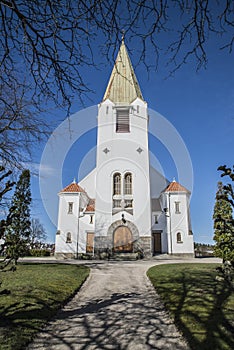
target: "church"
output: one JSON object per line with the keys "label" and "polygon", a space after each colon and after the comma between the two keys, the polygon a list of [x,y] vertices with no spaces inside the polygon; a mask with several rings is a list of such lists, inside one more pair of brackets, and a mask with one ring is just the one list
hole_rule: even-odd
{"label": "church", "polygon": [[55,254],[58,258],[76,258],[84,254],[97,257],[131,255],[138,257],[149,257],[156,254],[165,254],[189,256],[194,256],[194,248],[189,209],[190,191],[174,180],[170,182],[154,168],[150,166],[149,160],[148,137],[148,118],[147,103],[144,99],[123,39],[102,102],[98,105],[97,130],[96,167],[89,174],[78,183],[74,181],[59,192],[58,224],[56,233]]}

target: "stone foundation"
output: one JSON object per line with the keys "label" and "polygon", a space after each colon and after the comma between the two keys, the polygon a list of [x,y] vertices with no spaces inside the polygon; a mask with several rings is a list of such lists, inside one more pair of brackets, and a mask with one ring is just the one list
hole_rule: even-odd
{"label": "stone foundation", "polygon": [[60,260],[65,259],[72,259],[76,258],[76,254],[74,253],[62,253],[58,252],[57,254],[56,251],[54,255],[56,259],[62,259]]}
{"label": "stone foundation", "polygon": [[[113,238],[109,235],[110,236],[105,236],[95,237],[94,246],[94,253],[97,258],[100,257],[101,259],[107,257],[109,257],[113,255]],[[141,237],[133,241],[133,248],[132,253],[136,253],[141,257],[148,257],[152,256],[151,243],[152,240],[150,235],[150,237]]]}
{"label": "stone foundation", "polygon": [[173,258],[174,257],[189,258],[193,258],[195,257],[194,253],[172,253],[174,254],[169,254],[169,256]]}
{"label": "stone foundation", "polygon": [[98,237],[94,237],[94,250],[95,254],[100,254],[98,253],[106,252],[108,250],[112,250],[113,246],[113,242],[108,237],[104,236],[100,236]]}
{"label": "stone foundation", "polygon": [[152,255],[152,237],[150,236],[146,237],[140,237],[138,241],[138,243],[140,246],[142,248],[144,257],[151,257]]}

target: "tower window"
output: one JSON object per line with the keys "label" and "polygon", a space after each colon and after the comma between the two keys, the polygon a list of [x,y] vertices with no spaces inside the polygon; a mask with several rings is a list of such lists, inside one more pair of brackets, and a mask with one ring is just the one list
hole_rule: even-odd
{"label": "tower window", "polygon": [[125,202],[125,208],[132,208],[133,206],[133,200],[131,199],[126,199]]}
{"label": "tower window", "polygon": [[72,243],[71,232],[67,232],[66,239],[66,243]]}
{"label": "tower window", "polygon": [[123,109],[121,108],[116,110],[116,132],[121,133],[126,133],[130,132],[129,121],[129,109]]}
{"label": "tower window", "polygon": [[117,174],[114,174],[113,181],[113,195],[120,195],[121,193],[121,175],[119,173],[115,173]]}
{"label": "tower window", "polygon": [[157,224],[158,224],[158,215],[154,215],[154,223]]}
{"label": "tower window", "polygon": [[183,243],[182,240],[182,236],[180,232],[178,232],[177,235],[177,243]]}
{"label": "tower window", "polygon": [[175,212],[176,214],[180,214],[180,202],[175,202]]}
{"label": "tower window", "polygon": [[73,202],[69,202],[68,205],[68,214],[72,214],[73,212]]}
{"label": "tower window", "polygon": [[90,222],[88,223],[93,224],[93,215],[90,215]]}
{"label": "tower window", "polygon": [[121,200],[115,199],[113,201],[113,208],[121,208]]}
{"label": "tower window", "polygon": [[124,178],[124,194],[127,195],[131,195],[132,193],[132,175],[131,173],[127,173]]}

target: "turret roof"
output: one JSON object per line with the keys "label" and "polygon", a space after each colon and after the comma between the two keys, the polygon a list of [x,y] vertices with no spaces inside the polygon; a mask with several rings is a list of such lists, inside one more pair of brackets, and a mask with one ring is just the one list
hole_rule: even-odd
{"label": "turret roof", "polygon": [[176,181],[172,181],[166,188],[163,192],[185,192],[189,193],[189,190],[188,190],[183,186],[177,182]]}
{"label": "turret roof", "polygon": [[104,95],[103,100],[110,99],[113,103],[129,104],[133,102],[137,97],[144,100],[136,77],[125,45],[123,39],[119,50],[107,87]]}
{"label": "turret roof", "polygon": [[74,193],[85,192],[85,190],[75,182],[73,181],[72,183],[67,186],[62,190],[61,189],[60,193],[65,192],[70,193]]}

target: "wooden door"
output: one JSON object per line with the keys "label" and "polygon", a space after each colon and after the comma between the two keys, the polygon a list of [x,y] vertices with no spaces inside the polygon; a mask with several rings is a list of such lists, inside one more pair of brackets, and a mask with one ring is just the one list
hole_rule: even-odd
{"label": "wooden door", "polygon": [[129,228],[125,226],[121,226],[117,228],[114,233],[114,244],[113,244],[115,253],[116,252],[132,252],[132,234]]}
{"label": "wooden door", "polygon": [[161,245],[161,232],[153,232],[153,240],[154,254],[160,253],[162,252]]}
{"label": "wooden door", "polygon": [[86,248],[86,253],[93,253],[94,236],[94,233],[92,232],[87,232]]}

